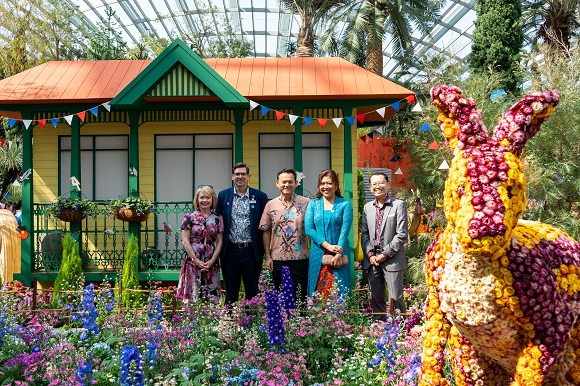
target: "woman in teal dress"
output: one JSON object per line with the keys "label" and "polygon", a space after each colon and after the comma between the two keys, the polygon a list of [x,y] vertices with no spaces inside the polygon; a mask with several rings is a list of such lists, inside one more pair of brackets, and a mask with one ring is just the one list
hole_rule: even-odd
{"label": "woman in teal dress", "polygon": [[[351,288],[350,268],[352,263],[350,257],[350,247],[348,238],[353,220],[353,212],[351,204],[342,197],[337,173],[329,168],[320,172],[318,179],[318,191],[315,196],[310,202],[305,213],[305,231],[311,240],[308,285],[308,293],[311,297],[315,291],[327,296],[335,283],[341,296],[348,294]],[[348,256],[348,264],[338,268],[327,265],[322,265],[322,259],[326,249],[330,253],[344,254]]]}

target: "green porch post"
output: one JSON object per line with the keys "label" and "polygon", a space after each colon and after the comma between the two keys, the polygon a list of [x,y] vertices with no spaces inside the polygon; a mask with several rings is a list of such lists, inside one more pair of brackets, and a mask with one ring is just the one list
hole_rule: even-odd
{"label": "green porch post", "polygon": [[[130,110],[129,113],[130,130],[129,139],[129,164],[133,166],[138,171],[139,171],[139,141],[138,132],[140,112],[139,110]],[[138,177],[140,173],[138,172],[136,176],[133,176],[127,171],[129,178],[129,197],[139,197],[140,194],[139,189],[139,181]],[[140,235],[141,223],[137,222],[129,222],[129,234],[133,234],[133,236],[137,238],[137,242],[140,247],[141,239]],[[138,265],[137,270],[138,272]]]}
{"label": "green porch post", "polygon": [[[80,119],[78,116],[74,115],[71,122],[71,154],[70,177],[75,177],[80,183],[81,179],[81,150]],[[77,237],[75,242],[79,251],[79,253],[82,257],[82,238],[80,235],[82,228],[82,222],[69,223],[71,224],[69,229],[72,235],[78,232],[79,237]],[[82,196],[81,191],[74,187],[71,180],[69,182],[69,194],[71,198],[81,198]]]}
{"label": "green porch post", "polygon": [[[353,177],[352,156],[353,158],[352,149],[352,127],[348,120],[343,119],[344,133],[343,131],[344,151],[344,174],[343,178],[344,182],[344,187],[343,194],[345,199],[349,200],[354,210],[353,193]],[[342,106],[343,117],[352,116],[353,107],[348,106]],[[354,251],[355,242],[354,233],[354,227],[351,226],[349,237],[350,245],[354,247],[350,252]],[[351,266],[351,280],[354,286],[356,275],[354,271],[354,263]],[[350,254],[354,257],[354,252]]]}
{"label": "green porch post", "polygon": [[[15,275],[14,279],[18,279],[26,286],[32,286],[32,274],[34,250],[34,227],[33,204],[34,200],[33,189],[33,173],[31,173],[29,178],[22,182],[22,224],[26,226],[29,234],[29,238],[22,240],[21,247],[21,264],[20,275]],[[24,173],[27,169],[33,170],[33,154],[32,149],[33,127],[23,130],[23,163],[22,169]],[[32,120],[34,115],[31,111],[22,111],[22,118]]]}
{"label": "green porch post", "polygon": [[[304,172],[303,167],[303,155],[302,151],[303,145],[303,135],[302,130],[303,118],[295,119],[294,125],[295,129],[294,138],[294,169],[301,172]],[[293,111],[295,115],[302,116],[303,114],[303,107],[301,106],[299,107],[294,107]],[[303,183],[297,186],[296,191],[297,194],[302,195],[303,193]]]}
{"label": "green porch post", "polygon": [[241,109],[233,109],[234,117],[235,130],[234,141],[234,157],[235,163],[243,162],[243,126],[244,122],[243,121],[245,110]]}

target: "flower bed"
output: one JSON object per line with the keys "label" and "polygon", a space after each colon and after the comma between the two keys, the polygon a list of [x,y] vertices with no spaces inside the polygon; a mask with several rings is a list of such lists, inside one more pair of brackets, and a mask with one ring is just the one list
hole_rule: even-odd
{"label": "flower bed", "polygon": [[[178,305],[176,312],[171,312],[171,297],[165,292],[152,292],[148,304],[144,309],[120,310],[116,308],[111,289],[107,286],[95,287],[91,284],[82,292],[71,294],[71,303],[63,305],[64,311],[27,312],[30,302],[30,290],[5,287],[0,294],[0,384],[23,382],[30,384],[115,384],[188,385],[193,384],[230,385],[409,385],[415,381],[421,339],[420,312],[405,320],[399,317],[386,324],[374,323],[368,314],[358,308],[367,301],[366,292],[354,292],[349,298],[329,300],[312,299],[302,312],[284,309],[285,300],[279,301],[277,314],[263,292],[251,301],[239,303],[229,313],[223,306],[202,302],[189,309]],[[49,307],[50,296],[42,296],[39,307]],[[278,328],[269,328],[276,319]]]}

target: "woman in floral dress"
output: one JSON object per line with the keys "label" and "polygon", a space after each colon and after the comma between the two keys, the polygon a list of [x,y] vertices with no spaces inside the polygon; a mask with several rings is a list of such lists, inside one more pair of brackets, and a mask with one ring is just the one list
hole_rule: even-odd
{"label": "woman in floral dress", "polygon": [[196,191],[193,202],[195,211],[185,215],[180,227],[182,234],[182,241],[186,254],[182,263],[176,297],[187,301],[196,301],[200,294],[204,298],[209,298],[217,302],[221,301],[221,293],[220,270],[218,257],[223,241],[224,226],[222,217],[213,211],[216,205],[217,197],[216,193],[211,186],[200,186]]}

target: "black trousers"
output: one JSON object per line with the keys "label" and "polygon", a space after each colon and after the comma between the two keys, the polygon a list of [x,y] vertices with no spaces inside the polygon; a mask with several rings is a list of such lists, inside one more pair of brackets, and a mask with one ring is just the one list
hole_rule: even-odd
{"label": "black trousers", "polygon": [[286,265],[289,269],[293,284],[294,294],[296,300],[300,300],[302,305],[306,305],[306,299],[308,283],[308,279],[309,259],[303,259],[301,260],[291,260],[285,261],[277,260],[273,260],[273,280],[276,287],[279,291],[281,289],[282,279],[282,267]]}
{"label": "black trousers", "polygon": [[230,244],[224,257],[221,262],[222,272],[226,293],[226,304],[236,302],[239,298],[240,286],[243,279],[246,299],[250,299],[258,294],[258,283],[261,270],[261,266],[256,259],[251,244],[244,248],[238,248],[237,246]]}

